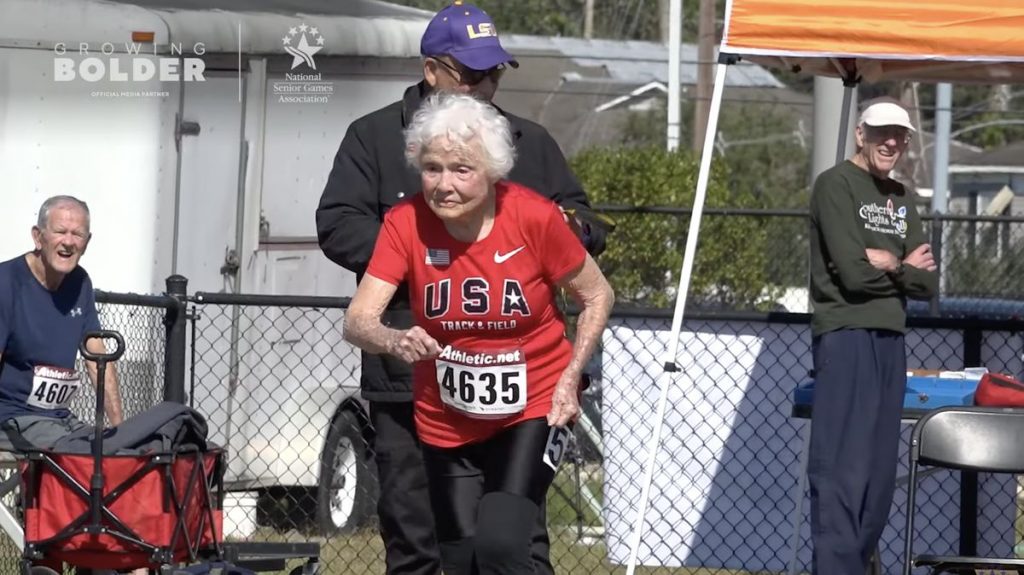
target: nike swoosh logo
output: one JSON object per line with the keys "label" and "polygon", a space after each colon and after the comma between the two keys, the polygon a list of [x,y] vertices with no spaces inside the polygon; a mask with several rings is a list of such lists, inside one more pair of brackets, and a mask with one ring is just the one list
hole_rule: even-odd
{"label": "nike swoosh logo", "polygon": [[525,249],[525,245],[505,254],[495,251],[494,256],[494,261],[497,265],[503,263],[524,249]]}

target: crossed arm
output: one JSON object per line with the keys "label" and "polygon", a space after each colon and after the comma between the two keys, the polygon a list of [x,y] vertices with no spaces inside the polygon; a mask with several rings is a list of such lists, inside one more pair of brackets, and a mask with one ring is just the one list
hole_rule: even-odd
{"label": "crossed arm", "polygon": [[935,272],[937,268],[930,244],[924,243],[919,245],[913,250],[901,261],[895,254],[883,249],[865,248],[865,255],[869,263],[876,269],[883,271],[891,278],[894,285],[909,297],[919,299],[926,299],[932,297],[937,291]]}

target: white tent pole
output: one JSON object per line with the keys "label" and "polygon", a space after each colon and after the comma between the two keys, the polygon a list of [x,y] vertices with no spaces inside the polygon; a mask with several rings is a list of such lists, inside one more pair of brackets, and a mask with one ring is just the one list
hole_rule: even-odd
{"label": "white tent pole", "polygon": [[846,146],[849,135],[849,129],[850,117],[852,112],[851,108],[853,101],[853,92],[856,86],[855,84],[844,84],[844,89],[839,131],[837,141],[837,147],[835,164],[837,165],[846,159]]}
{"label": "white tent pole", "polygon": [[[727,64],[719,63],[717,66],[710,110],[693,208],[678,290],[674,320],[669,342],[670,350],[665,361],[665,371],[677,371],[676,356],[683,315],[683,311],[689,286],[703,206],[705,199],[725,79]],[[634,522],[626,575],[634,575],[654,471],[667,402],[668,388],[671,378],[663,377],[661,382],[654,426],[648,448],[648,454],[639,507]]]}
{"label": "white tent pole", "polygon": [[727,67],[727,64],[719,63],[716,68],[716,72],[707,128],[701,159],[693,209],[691,215],[684,255],[684,260],[680,273],[671,333],[668,350],[663,362],[666,371],[675,371],[678,351],[678,335],[681,330],[685,304],[688,294],[703,208],[705,200],[715,140]]}
{"label": "white tent pole", "polygon": [[648,448],[648,453],[641,493],[640,504],[634,520],[629,557],[627,563],[626,575],[633,575],[637,563],[639,548],[643,531],[644,523],[653,477],[654,470],[666,408],[669,383],[672,378],[663,376],[659,392],[659,398],[656,411],[655,422]]}

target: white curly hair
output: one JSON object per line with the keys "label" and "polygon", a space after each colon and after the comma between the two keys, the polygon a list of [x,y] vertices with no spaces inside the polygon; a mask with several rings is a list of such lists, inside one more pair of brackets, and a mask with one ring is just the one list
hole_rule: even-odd
{"label": "white curly hair", "polygon": [[490,180],[496,181],[506,177],[513,167],[516,153],[508,120],[493,106],[469,95],[444,93],[437,93],[428,97],[414,116],[412,121],[404,133],[406,146],[405,155],[410,165],[420,171],[422,156],[430,144],[437,138],[446,138],[455,149],[469,150],[474,139],[479,142],[486,174]]}

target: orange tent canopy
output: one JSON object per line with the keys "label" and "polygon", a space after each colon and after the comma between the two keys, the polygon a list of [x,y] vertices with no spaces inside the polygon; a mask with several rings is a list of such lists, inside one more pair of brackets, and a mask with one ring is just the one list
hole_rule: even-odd
{"label": "orange tent canopy", "polygon": [[858,78],[871,82],[889,79],[995,83],[1000,84],[1024,82],[1024,2],[1017,0],[730,0],[726,12],[726,21],[721,50],[770,67],[781,67],[813,74]]}

